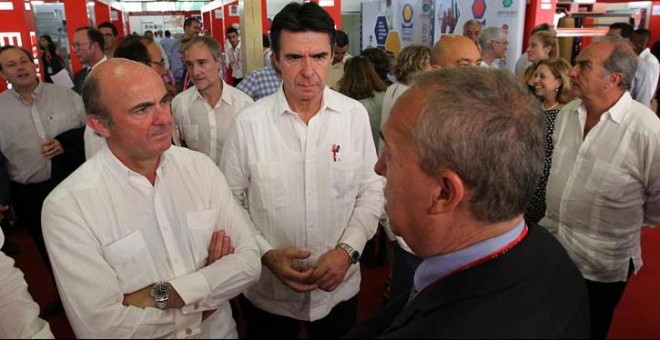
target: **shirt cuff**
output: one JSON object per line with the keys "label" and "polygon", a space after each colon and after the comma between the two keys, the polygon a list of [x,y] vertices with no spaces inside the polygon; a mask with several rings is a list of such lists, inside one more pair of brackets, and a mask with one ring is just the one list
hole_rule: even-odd
{"label": "shirt cuff", "polygon": [[168,282],[174,287],[174,288],[185,303],[185,305],[182,309],[184,314],[196,308],[195,304],[207,298],[211,291],[211,288],[204,275],[200,272],[193,272],[193,273],[176,278]]}
{"label": "shirt cuff", "polygon": [[264,254],[273,248],[267,240],[261,235],[257,235],[256,234],[255,239],[260,251],[260,257],[263,257]]}

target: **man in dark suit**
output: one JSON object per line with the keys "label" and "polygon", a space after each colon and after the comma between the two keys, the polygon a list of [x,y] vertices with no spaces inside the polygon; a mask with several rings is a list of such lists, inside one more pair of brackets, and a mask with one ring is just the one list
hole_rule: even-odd
{"label": "man in dark suit", "polygon": [[77,29],[74,34],[72,47],[80,63],[83,64],[83,68],[79,71],[75,73],[73,78],[74,86],[73,90],[77,93],[80,94],[84,82],[91,70],[101,62],[107,60],[107,59],[104,53],[105,43],[103,35],[100,31],[95,28],[86,26]]}
{"label": "man in dark suit", "polygon": [[543,228],[525,223],[522,217],[542,170],[544,150],[544,124],[539,104],[513,76],[504,71],[479,68],[441,69],[422,74],[397,101],[382,131],[385,148],[376,166],[376,171],[386,177],[386,207],[393,231],[404,239],[414,252],[424,259],[415,272],[413,292],[397,297],[374,317],[350,331],[347,337],[420,338],[555,338],[559,337],[582,338],[589,336],[588,300],[585,285],[577,269],[557,240]]}

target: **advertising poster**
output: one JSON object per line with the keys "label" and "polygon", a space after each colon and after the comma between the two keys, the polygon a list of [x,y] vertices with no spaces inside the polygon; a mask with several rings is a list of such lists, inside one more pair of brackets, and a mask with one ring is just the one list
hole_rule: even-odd
{"label": "advertising poster", "polygon": [[393,19],[394,30],[398,30],[401,40],[401,46],[405,47],[412,44],[420,44],[428,46],[432,46],[434,42],[434,30],[433,28],[434,20],[433,0],[401,0],[391,5],[394,14]]}
{"label": "advertising poster", "polygon": [[362,19],[361,45],[360,43],[361,50],[371,47],[384,47],[387,36],[390,29],[390,24],[387,19],[387,4],[385,0],[380,1],[368,2],[361,3]]}

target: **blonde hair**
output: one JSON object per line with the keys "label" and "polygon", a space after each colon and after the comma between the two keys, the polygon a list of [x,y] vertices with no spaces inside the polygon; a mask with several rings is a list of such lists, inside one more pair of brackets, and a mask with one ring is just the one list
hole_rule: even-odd
{"label": "blonde hair", "polygon": [[410,80],[410,76],[414,73],[431,67],[431,50],[429,47],[421,45],[410,45],[402,49],[396,60],[394,71],[395,76],[399,82],[407,85]]}
{"label": "blonde hair", "polygon": [[569,76],[569,72],[571,67],[569,63],[563,59],[559,58],[550,58],[552,59],[541,60],[536,66],[537,70],[540,65],[546,65],[549,69],[553,76],[561,82],[560,86],[557,90],[557,101],[562,104],[566,104],[573,99],[571,88],[571,82]]}

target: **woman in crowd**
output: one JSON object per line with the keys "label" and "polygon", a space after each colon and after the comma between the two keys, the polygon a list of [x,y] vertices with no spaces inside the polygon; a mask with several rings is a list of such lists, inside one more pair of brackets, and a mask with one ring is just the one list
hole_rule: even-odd
{"label": "woman in crowd", "polygon": [[535,93],[535,72],[539,62],[552,58],[558,58],[558,41],[554,33],[547,31],[539,31],[532,35],[529,41],[527,49],[528,59],[532,64],[526,70],[523,76],[523,81],[530,89],[531,93]]}
{"label": "woman in crowd", "polygon": [[384,92],[387,88],[386,84],[379,76],[371,62],[366,58],[362,56],[357,56],[348,59],[345,63],[344,68],[344,75],[339,81],[338,85],[340,93],[357,100],[365,107],[369,115],[373,138],[376,148],[378,148],[379,134],[381,123],[381,115]]}
{"label": "woman in crowd", "polygon": [[537,65],[533,80],[535,87],[535,94],[542,102],[541,106],[544,112],[546,127],[546,153],[543,173],[533,197],[525,213],[525,219],[530,222],[538,223],[544,216],[546,208],[545,199],[546,186],[550,171],[552,161],[553,147],[553,143],[552,139],[553,135],[555,120],[562,107],[572,99],[571,90],[571,84],[568,73],[571,67],[564,59],[558,58],[540,60]]}
{"label": "woman in crowd", "polygon": [[387,88],[383,102],[382,118],[381,125],[385,122],[396,100],[407,88],[412,75],[417,72],[431,70],[431,48],[421,45],[409,45],[401,50],[395,61],[394,74],[396,78],[396,82],[391,85]]}
{"label": "woman in crowd", "polygon": [[57,53],[57,47],[50,36],[46,34],[39,37],[39,44],[41,52],[41,60],[44,70],[45,82],[52,83],[70,87],[74,87],[67,69],[65,67],[66,64],[61,55]]}
{"label": "woman in crowd", "polygon": [[388,86],[392,84],[392,81],[387,77],[392,75],[391,74],[393,67],[393,56],[384,49],[380,48],[371,47],[364,50],[360,52],[360,55],[366,58],[371,62],[379,76]]}

